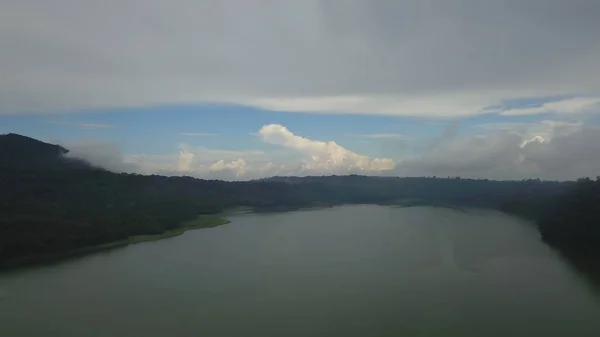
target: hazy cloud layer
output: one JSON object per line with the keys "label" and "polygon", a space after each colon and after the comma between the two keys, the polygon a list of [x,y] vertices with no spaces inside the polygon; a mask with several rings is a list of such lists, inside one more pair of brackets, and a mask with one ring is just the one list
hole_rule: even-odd
{"label": "hazy cloud layer", "polygon": [[59,125],[75,127],[79,129],[86,130],[92,130],[101,129],[112,128],[117,126],[113,124],[99,123],[81,122],[77,122],[73,123],[73,122],[58,121],[50,120],[52,121],[47,121],[48,124],[52,124]]}
{"label": "hazy cloud layer", "polygon": [[115,143],[100,142],[92,140],[85,140],[78,142],[62,143],[61,145],[69,150],[66,157],[81,159],[97,167],[100,167],[118,173],[135,173],[140,172],[140,166],[135,163],[127,161],[119,145]]}
{"label": "hazy cloud layer", "polygon": [[587,176],[594,177],[600,173],[600,129],[587,127],[577,123],[550,121],[536,123],[490,128],[482,126],[482,133],[465,136],[442,136],[436,144],[409,158],[404,158],[396,162],[389,158],[373,158],[355,153],[333,142],[325,142],[297,136],[282,125],[266,125],[257,133],[265,142],[283,147],[282,151],[238,151],[195,148],[181,143],[179,154],[146,156],[142,155],[123,155],[116,145],[88,141],[77,144],[64,144],[73,151],[69,155],[87,160],[95,165],[119,172],[134,172],[148,174],[187,175],[210,179],[243,180],[279,175],[359,174],[376,175],[462,177],[500,179],[513,179],[536,178],[559,180],[567,180]]}
{"label": "hazy cloud layer", "polygon": [[87,141],[75,144],[64,144],[73,151],[68,155],[83,159],[93,164],[113,171],[149,174],[186,175],[215,179],[224,179],[231,180],[259,178],[276,175],[309,175],[361,173],[366,174],[380,174],[391,171],[395,166],[394,160],[387,158],[373,158],[355,153],[333,142],[318,141],[298,136],[282,125],[273,124],[262,127],[257,134],[265,143],[279,146],[283,149],[268,152],[257,150],[242,151],[211,149],[179,144],[179,154],[165,155],[123,155],[115,144],[100,143]]}
{"label": "hazy cloud layer", "polygon": [[536,178],[555,180],[569,180],[587,176],[594,177],[600,174],[600,129],[588,127],[575,123],[545,121],[539,124],[522,125],[518,128],[490,130],[482,134],[449,139],[440,143],[434,148],[413,158],[402,160],[397,167],[396,174],[414,176],[454,176],[495,179],[513,179]]}
{"label": "hazy cloud layer", "polygon": [[426,1],[416,0],[313,0],[291,1],[255,0],[173,0],[79,0],[2,0],[0,8],[0,113],[68,111],[79,108],[134,106],[165,103],[230,102],[278,110],[430,116],[465,116],[479,114],[507,100],[528,97],[570,97],[576,100],[538,109],[510,109],[506,114],[556,113],[578,111],[598,100],[600,89],[600,46],[598,42],[600,2],[596,0],[517,0],[495,1],[465,0]]}
{"label": "hazy cloud layer", "polygon": [[539,106],[519,108],[505,110],[501,113],[508,116],[513,115],[529,115],[550,113],[561,114],[579,114],[589,112],[596,112],[600,111],[600,97],[580,97],[576,98],[573,98],[555,101],[539,105]]}

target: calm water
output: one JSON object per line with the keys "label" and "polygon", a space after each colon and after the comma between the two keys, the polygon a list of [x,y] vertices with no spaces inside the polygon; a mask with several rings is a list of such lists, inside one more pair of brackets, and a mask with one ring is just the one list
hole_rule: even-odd
{"label": "calm water", "polygon": [[239,215],[231,217],[232,223],[222,227],[188,232],[177,238],[131,246],[53,265],[0,274],[0,336],[128,336],[362,336],[600,336],[600,299],[589,284],[554,252],[539,241],[538,233],[530,224],[495,212],[471,211],[467,213],[437,208],[397,208],[373,206],[346,206],[332,209],[261,215]]}

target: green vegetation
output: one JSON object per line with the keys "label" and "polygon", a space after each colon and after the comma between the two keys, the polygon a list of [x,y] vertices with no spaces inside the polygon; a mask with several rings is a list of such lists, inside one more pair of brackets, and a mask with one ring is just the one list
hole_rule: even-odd
{"label": "green vegetation", "polygon": [[415,198],[402,198],[398,199],[395,199],[385,203],[381,203],[381,205],[385,205],[396,206],[406,207],[417,206],[425,205],[428,203],[424,200],[423,200]]}
{"label": "green vegetation", "polygon": [[254,211],[255,210],[251,207],[247,206],[236,206],[229,209],[228,212],[233,213],[249,213]]}
{"label": "green vegetation", "polygon": [[452,209],[457,211],[466,212],[464,208],[457,206],[452,203],[431,201],[413,198],[405,198],[401,199],[397,199],[386,202],[380,203],[380,205],[387,206],[395,206],[401,208],[416,207],[423,206],[434,207],[447,208]]}
{"label": "green vegetation", "polygon": [[181,235],[185,232],[189,230],[208,228],[210,228],[228,224],[230,221],[226,219],[214,216],[200,215],[197,219],[185,222],[180,226],[176,228],[165,231],[159,234],[151,234],[131,236],[127,240],[129,244],[133,244],[169,238]]}
{"label": "green vegetation", "polygon": [[188,230],[211,228],[227,224],[231,221],[220,217],[201,215],[195,220],[187,221],[176,228],[168,230],[158,234],[148,234],[131,236],[123,240],[114,241],[97,245],[83,247],[68,251],[59,253],[44,254],[38,255],[24,256],[7,261],[1,266],[10,267],[20,266],[34,263],[52,261],[67,257],[78,256],[112,249],[126,246],[132,244],[136,244],[170,238],[184,234]]}
{"label": "green vegetation", "polygon": [[600,253],[600,176],[596,180],[588,179],[579,179],[573,189],[568,193],[549,204],[545,213],[538,220],[538,225],[543,238],[547,242],[562,249],[576,250],[581,252]]}

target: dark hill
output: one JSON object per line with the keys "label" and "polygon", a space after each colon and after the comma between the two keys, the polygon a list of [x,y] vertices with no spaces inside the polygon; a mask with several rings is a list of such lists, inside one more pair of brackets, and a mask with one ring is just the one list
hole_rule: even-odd
{"label": "dark hill", "polygon": [[91,169],[89,165],[82,161],[65,157],[69,151],[59,145],[49,144],[26,136],[11,133],[0,135],[0,167],[4,168],[21,169],[30,169],[34,168],[41,169],[65,169],[84,168]]}

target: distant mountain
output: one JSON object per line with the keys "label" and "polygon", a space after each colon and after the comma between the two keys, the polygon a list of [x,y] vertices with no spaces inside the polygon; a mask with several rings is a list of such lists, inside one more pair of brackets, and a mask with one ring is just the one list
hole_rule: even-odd
{"label": "distant mountain", "polygon": [[35,168],[38,169],[92,169],[90,165],[81,160],[73,159],[64,156],[70,151],[61,146],[47,143],[25,136],[12,133],[0,135],[0,168],[25,169]]}

